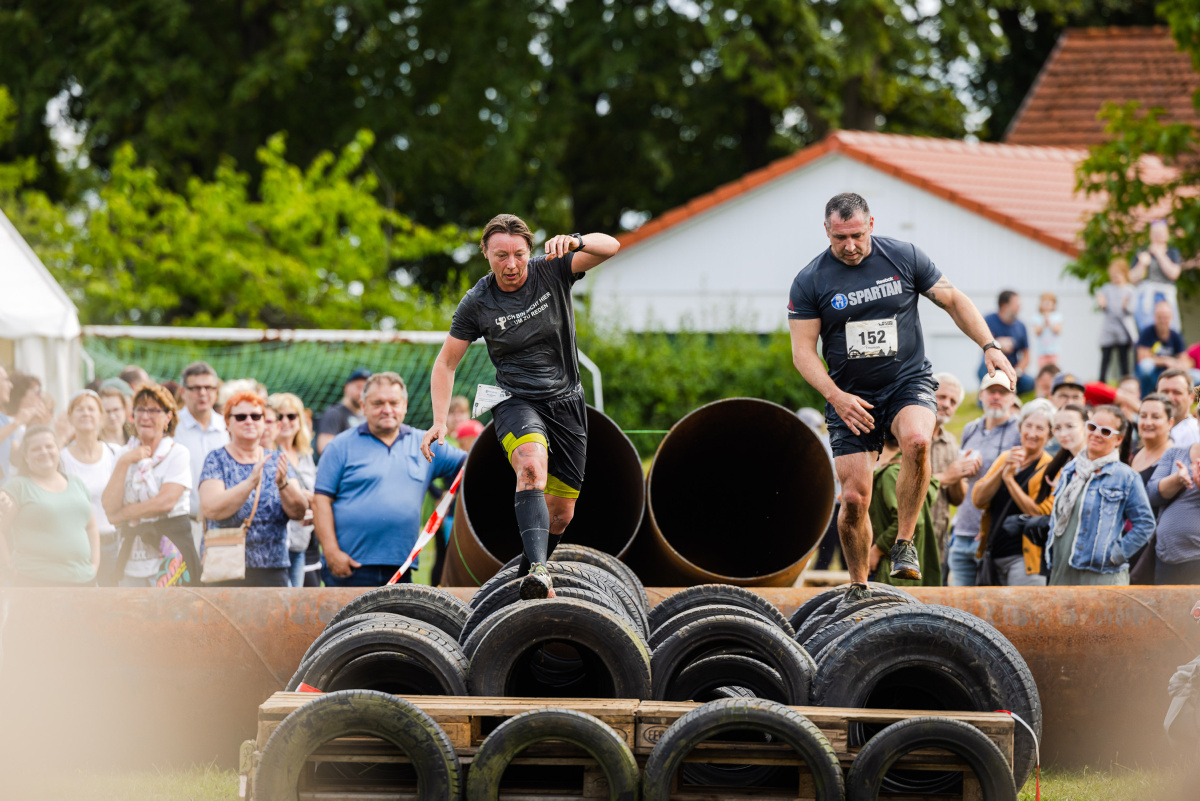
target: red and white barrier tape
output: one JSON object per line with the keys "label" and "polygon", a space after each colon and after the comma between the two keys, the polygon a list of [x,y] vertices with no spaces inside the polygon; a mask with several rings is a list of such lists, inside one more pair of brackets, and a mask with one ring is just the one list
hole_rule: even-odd
{"label": "red and white barrier tape", "polygon": [[405,562],[387,583],[394,584],[398,582],[406,570],[410,567],[426,544],[435,537],[449,511],[462,479],[465,466],[458,473],[451,486],[442,497],[434,511],[424,527],[412,551]]}
{"label": "red and white barrier tape", "polygon": [[[1029,724],[1018,715],[1008,710],[1001,709],[996,712],[1007,714],[1026,728],[1032,737],[1035,749],[1035,766],[1036,770],[1035,779],[1035,795],[1036,801],[1040,801],[1040,748],[1037,735]],[[1017,788],[1018,792],[1022,788]]]}

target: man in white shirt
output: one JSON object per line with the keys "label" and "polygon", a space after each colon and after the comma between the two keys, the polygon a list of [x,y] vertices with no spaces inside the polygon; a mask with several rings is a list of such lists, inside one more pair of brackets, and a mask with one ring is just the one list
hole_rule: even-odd
{"label": "man in white shirt", "polygon": [[1187,370],[1174,368],[1165,371],[1158,377],[1156,391],[1168,397],[1174,403],[1176,411],[1170,435],[1175,447],[1187,447],[1200,441],[1200,423],[1195,416],[1191,415],[1191,408],[1193,385],[1190,374]]}
{"label": "man in white shirt", "polygon": [[222,416],[213,412],[220,385],[220,381],[214,369],[207,362],[200,361],[190,365],[182,371],[181,383],[185,407],[179,414],[179,420],[174,436],[175,441],[188,449],[193,480],[190,490],[191,498],[190,512],[193,536],[198,550],[203,536],[203,517],[200,506],[198,491],[198,484],[206,454],[229,443],[229,436]]}

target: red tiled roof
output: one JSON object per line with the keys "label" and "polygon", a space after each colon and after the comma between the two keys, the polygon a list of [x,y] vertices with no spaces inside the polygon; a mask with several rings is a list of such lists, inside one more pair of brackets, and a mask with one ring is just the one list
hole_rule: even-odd
{"label": "red tiled roof", "polygon": [[1106,102],[1140,101],[1143,108],[1164,107],[1167,119],[1200,125],[1200,117],[1192,99],[1200,84],[1200,75],[1193,68],[1189,55],[1179,50],[1167,27],[1109,27],[1065,30],[1004,136],[1005,143],[1044,146],[1086,147],[1104,141],[1106,136],[1097,115]]}
{"label": "red tiled roof", "polygon": [[[896,177],[1073,257],[1078,253],[1077,239],[1086,216],[1098,210],[1105,200],[1099,194],[1088,197],[1075,193],[1075,167],[1087,153],[1080,149],[1032,147],[841,130],[821,141],[652,219],[637,230],[619,237],[625,249],[726,201],[836,152]],[[1148,161],[1144,167],[1147,180],[1163,180],[1168,174],[1158,161]]]}

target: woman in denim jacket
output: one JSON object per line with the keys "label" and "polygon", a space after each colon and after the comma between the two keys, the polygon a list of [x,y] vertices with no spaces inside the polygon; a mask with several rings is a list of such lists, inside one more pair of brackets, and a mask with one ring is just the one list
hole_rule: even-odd
{"label": "woman in denim jacket", "polygon": [[[1128,422],[1116,406],[1098,406],[1087,425],[1086,449],[1064,468],[1060,477],[1050,521],[1050,532],[1046,548],[1046,557],[1051,569],[1049,584],[1053,586],[1076,585],[1129,585],[1129,557],[1147,542],[1154,529],[1154,517],[1140,476],[1119,459],[1119,448],[1128,428]],[[1131,531],[1124,533],[1126,520],[1131,523]]]}

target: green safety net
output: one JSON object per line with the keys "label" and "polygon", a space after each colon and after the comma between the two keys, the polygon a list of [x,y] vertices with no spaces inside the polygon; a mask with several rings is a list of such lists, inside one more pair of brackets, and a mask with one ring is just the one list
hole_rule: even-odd
{"label": "green safety net", "polygon": [[[200,359],[212,365],[222,380],[250,378],[263,383],[270,393],[285,392],[295,393],[317,415],[341,399],[346,378],[355,370],[363,367],[373,372],[394,371],[406,381],[410,402],[405,422],[419,428],[427,428],[433,420],[429,392],[431,369],[441,346],[398,342],[365,343],[289,342],[224,343],[208,341],[167,341],[120,338],[85,337],[84,350],[93,361],[97,378],[115,377],[126,365],[140,365],[155,381],[178,380],[185,366]],[[454,392],[473,399],[479,383],[494,383],[495,370],[482,343],[471,345],[456,371]],[[480,420],[486,424],[491,416],[486,414]]]}

